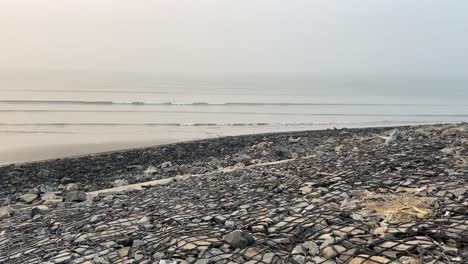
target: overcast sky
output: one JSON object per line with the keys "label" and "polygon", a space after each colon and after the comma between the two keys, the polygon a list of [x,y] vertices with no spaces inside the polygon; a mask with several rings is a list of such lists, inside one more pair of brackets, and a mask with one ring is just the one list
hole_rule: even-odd
{"label": "overcast sky", "polygon": [[320,74],[365,74],[468,75],[468,1],[461,0],[243,0],[6,0],[0,0],[0,70],[55,70],[185,72],[297,72]]}

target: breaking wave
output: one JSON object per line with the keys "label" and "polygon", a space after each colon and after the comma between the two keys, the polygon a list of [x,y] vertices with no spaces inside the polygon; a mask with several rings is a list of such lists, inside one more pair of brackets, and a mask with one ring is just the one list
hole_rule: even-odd
{"label": "breaking wave", "polygon": [[416,104],[394,103],[290,103],[268,102],[197,102],[148,102],[134,101],[130,102],[120,101],[97,101],[65,100],[0,100],[0,103],[13,104],[57,104],[80,105],[162,105],[175,106],[180,105],[203,106],[296,106],[319,105],[344,106],[385,106],[383,105],[392,106],[410,106],[414,105],[418,106],[422,105],[431,106],[447,106],[447,104]]}
{"label": "breaking wave", "polygon": [[325,125],[329,126],[338,125],[358,125],[367,124],[371,125],[388,124],[422,124],[439,123],[443,122],[447,123],[451,121],[400,121],[387,120],[383,121],[357,122],[270,122],[248,123],[67,123],[63,122],[53,123],[0,123],[0,126],[176,126],[180,127],[189,126],[321,126]]}

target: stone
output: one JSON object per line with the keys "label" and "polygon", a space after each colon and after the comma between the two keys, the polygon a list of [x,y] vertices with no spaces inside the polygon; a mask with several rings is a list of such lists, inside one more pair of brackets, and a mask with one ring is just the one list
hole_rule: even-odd
{"label": "stone", "polygon": [[66,194],[65,199],[68,202],[82,202],[87,200],[87,195],[85,192],[81,191],[71,191]]}
{"label": "stone", "polygon": [[50,209],[46,206],[44,205],[41,205],[37,206],[31,209],[31,217],[33,217],[37,215],[43,215]]}
{"label": "stone", "polygon": [[311,256],[315,256],[319,251],[319,246],[315,243],[311,241],[307,241],[309,242],[306,242],[301,245],[304,250],[306,251],[307,255]]}
{"label": "stone", "polygon": [[58,256],[56,256],[53,260],[53,262],[57,264],[68,263],[71,259],[71,255],[63,255],[65,256],[60,255]]}
{"label": "stone", "polygon": [[356,202],[352,201],[349,201],[349,200],[345,198],[341,204],[340,206],[340,210],[353,210],[357,208],[357,206]]}
{"label": "stone", "polygon": [[336,264],[336,262],[334,261],[332,261],[322,257],[317,256],[312,258],[313,263],[328,264]]}
{"label": "stone", "polygon": [[92,260],[93,263],[96,264],[110,264],[110,262],[103,256],[94,256],[94,258]]}
{"label": "stone", "polygon": [[298,254],[291,256],[291,263],[298,264],[302,264],[306,263],[306,257],[302,255]]}
{"label": "stone", "polygon": [[45,192],[47,193],[43,193],[41,196],[41,200],[45,201],[48,200],[56,199],[60,198],[55,194],[57,193],[49,192]]}
{"label": "stone", "polygon": [[458,252],[458,248],[446,246],[442,246],[442,248],[443,252],[449,255],[457,256]]}
{"label": "stone", "polygon": [[9,205],[13,202],[12,201],[11,197],[8,196],[8,198],[7,196],[3,202],[3,205]]}
{"label": "stone", "polygon": [[119,187],[124,186],[129,184],[127,180],[123,179],[117,179],[119,180],[115,180],[113,183],[113,187]]}
{"label": "stone", "polygon": [[127,257],[130,251],[130,247],[126,247],[119,249],[117,252],[118,255],[122,258]]}
{"label": "stone", "polygon": [[218,215],[214,216],[214,221],[219,224],[224,224],[225,220],[226,222],[226,217],[225,217],[221,215]]}
{"label": "stone", "polygon": [[249,233],[241,230],[235,230],[225,236],[224,239],[226,242],[234,248],[244,248],[253,244],[255,241],[254,237]]}
{"label": "stone", "polygon": [[171,161],[166,161],[168,162],[165,162],[160,165],[161,169],[166,169],[172,167],[173,165]]}
{"label": "stone", "polygon": [[422,262],[418,259],[414,257],[407,256],[403,256],[399,258],[399,262],[402,264],[422,264]]}
{"label": "stone", "polygon": [[159,171],[156,167],[152,166],[149,166],[144,172],[144,174],[151,175],[157,174]]}
{"label": "stone", "polygon": [[387,258],[379,256],[371,256],[373,257],[366,255],[359,255],[359,256],[352,258],[349,264],[384,264],[392,262]]}
{"label": "stone", "polygon": [[293,255],[300,254],[305,255],[305,253],[303,249],[302,245],[298,245],[296,246],[295,246],[291,253]]}
{"label": "stone", "polygon": [[27,203],[31,203],[32,202],[38,198],[38,194],[32,193],[28,193],[23,195],[22,196],[21,194],[20,199],[23,201]]}
{"label": "stone", "polygon": [[224,226],[228,229],[235,229],[236,227],[236,225],[235,221],[231,220],[227,220],[224,225],[226,225]]}
{"label": "stone", "polygon": [[75,191],[80,190],[82,189],[81,184],[77,183],[70,183],[66,185],[65,190],[70,192],[71,191]]}
{"label": "stone", "polygon": [[59,204],[63,202],[63,199],[61,198],[57,198],[59,199],[50,199],[43,201],[43,203],[42,204],[47,206],[51,206]]}
{"label": "stone", "polygon": [[137,240],[133,240],[133,242],[132,247],[136,247],[137,248],[142,246],[146,244],[148,242],[144,242],[146,241],[135,239]]}
{"label": "stone", "polygon": [[118,244],[114,241],[107,241],[109,242],[104,242],[99,244],[99,245],[104,247],[107,248],[114,248],[118,246]]}
{"label": "stone", "polygon": [[55,186],[53,184],[49,183],[44,183],[40,185],[37,188],[37,190],[41,193],[46,193],[53,192],[57,190]]}
{"label": "stone", "polygon": [[152,255],[154,260],[157,261],[161,260],[164,256],[165,254],[161,252],[157,252]]}
{"label": "stone", "polygon": [[240,155],[234,159],[236,162],[241,163],[246,166],[248,166],[252,164],[252,159],[249,155],[245,154],[242,154]]}
{"label": "stone", "polygon": [[312,192],[312,188],[308,186],[303,186],[305,187],[302,187],[298,190],[300,190],[302,194],[307,195],[305,194],[310,194]]}
{"label": "stone", "polygon": [[257,233],[266,233],[266,229],[265,226],[261,225],[254,225],[256,226],[252,226],[252,232]]}
{"label": "stone", "polygon": [[288,139],[289,144],[290,143],[299,143],[301,141],[301,137],[296,138],[290,137]]}
{"label": "stone", "polygon": [[164,260],[160,260],[159,263],[160,264],[177,264],[179,263],[175,260],[163,259]]}
{"label": "stone", "polygon": [[290,153],[288,148],[282,145],[280,145],[272,147],[272,151],[274,155],[279,157],[282,158],[288,158],[288,157]]}
{"label": "stone", "polygon": [[89,222],[91,223],[95,223],[103,220],[107,217],[106,216],[105,214],[102,214],[98,215],[94,215],[90,217]]}
{"label": "stone", "polygon": [[137,224],[142,226],[146,226],[146,225],[150,224],[151,218],[147,216],[144,216],[138,220]]}
{"label": "stone", "polygon": [[343,145],[339,145],[335,147],[335,152],[341,152],[345,146]]}
{"label": "stone", "polygon": [[107,225],[100,225],[96,227],[95,230],[97,232],[101,232],[106,230],[110,227]]}
{"label": "stone", "polygon": [[323,255],[324,256],[330,259],[333,258],[346,251],[346,248],[340,245],[333,245],[329,246],[327,246],[321,250]]}
{"label": "stone", "polygon": [[459,133],[459,132],[466,131],[465,127],[453,127],[451,128],[446,129],[440,134],[445,135],[455,135]]}
{"label": "stone", "polygon": [[0,208],[0,220],[4,219],[12,217],[11,216],[11,212],[9,207],[2,207],[4,208]]}

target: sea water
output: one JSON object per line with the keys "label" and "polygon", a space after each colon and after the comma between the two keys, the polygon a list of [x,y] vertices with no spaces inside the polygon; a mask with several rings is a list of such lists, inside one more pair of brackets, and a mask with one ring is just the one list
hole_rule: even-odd
{"label": "sea water", "polygon": [[460,77],[383,77],[317,76],[302,74],[206,74],[94,73],[63,73],[0,73],[0,148],[0,152],[31,146],[47,146],[57,144],[88,144],[155,139],[173,141],[252,133],[350,127],[385,126],[415,124],[459,122],[468,121],[468,79]]}

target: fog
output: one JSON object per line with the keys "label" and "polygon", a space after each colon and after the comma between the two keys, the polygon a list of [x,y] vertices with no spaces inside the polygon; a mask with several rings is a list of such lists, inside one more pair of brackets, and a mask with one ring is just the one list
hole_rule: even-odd
{"label": "fog", "polygon": [[468,2],[457,0],[322,0],[137,0],[2,0],[0,4],[0,70],[5,71],[26,71],[33,70],[72,71],[212,72],[287,72],[294,73],[370,75],[374,74],[447,75],[468,75]]}

